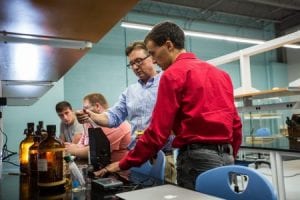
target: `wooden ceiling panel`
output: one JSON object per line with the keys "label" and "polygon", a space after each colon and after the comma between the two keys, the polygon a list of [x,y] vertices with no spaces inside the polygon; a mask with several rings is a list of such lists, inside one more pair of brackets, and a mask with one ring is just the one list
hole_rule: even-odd
{"label": "wooden ceiling panel", "polygon": [[[112,0],[108,1],[102,0],[0,0],[0,34],[12,33],[23,35],[47,37],[51,38],[68,39],[88,41],[96,43],[139,1],[137,0]],[[48,81],[55,82],[63,76],[89,49],[82,50],[66,48],[56,48],[49,46],[45,46],[20,43],[4,42],[0,44],[0,80],[15,81]],[[35,101],[25,101],[27,98],[22,99],[19,93],[14,95],[14,91],[9,89],[7,85],[5,91],[0,96],[5,96],[7,93],[13,100],[10,105],[29,105],[37,100],[42,94],[46,92],[49,88],[38,93],[27,94],[27,97],[31,97]]]}
{"label": "wooden ceiling panel", "polygon": [[0,0],[0,30],[8,32],[19,33],[33,35],[38,35],[72,39],[81,40],[87,40],[93,42],[97,42],[136,4],[138,0],[125,0],[121,1],[117,0],[112,0],[108,1],[102,0],[26,0]]}

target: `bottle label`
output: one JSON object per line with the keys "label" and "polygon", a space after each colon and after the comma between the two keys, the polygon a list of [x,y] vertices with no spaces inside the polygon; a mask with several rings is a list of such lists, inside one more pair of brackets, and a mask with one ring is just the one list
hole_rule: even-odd
{"label": "bottle label", "polygon": [[40,172],[44,171],[45,173],[48,169],[47,164],[47,159],[38,159],[38,165],[37,163],[38,167],[38,171]]}

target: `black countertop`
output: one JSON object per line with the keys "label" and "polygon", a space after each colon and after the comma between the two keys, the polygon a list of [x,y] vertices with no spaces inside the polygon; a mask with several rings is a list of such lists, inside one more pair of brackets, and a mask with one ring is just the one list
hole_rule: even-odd
{"label": "black countertop", "polygon": [[252,141],[249,137],[242,142],[241,148],[248,149],[256,149],[269,150],[287,152],[300,153],[300,138],[291,138],[283,136],[281,137],[267,138],[263,138],[260,140],[258,139],[260,138],[254,137]]}
{"label": "black countertop", "polygon": [[84,190],[76,191],[69,190],[63,193],[57,194],[53,193],[53,192],[41,195],[38,190],[38,188],[33,188],[30,182],[30,178],[26,176],[22,176],[15,173],[2,174],[2,178],[0,180],[0,199],[6,200],[7,199],[11,200],[18,199],[30,200],[35,199],[44,199],[67,200],[88,200],[92,199],[101,200],[103,199],[108,200],[115,200],[120,199],[114,194],[129,191],[164,184],[158,180],[148,176],[134,172],[133,171],[129,177],[129,181],[124,183],[124,185],[116,189],[110,190],[102,190],[98,188],[94,187],[90,183]]}

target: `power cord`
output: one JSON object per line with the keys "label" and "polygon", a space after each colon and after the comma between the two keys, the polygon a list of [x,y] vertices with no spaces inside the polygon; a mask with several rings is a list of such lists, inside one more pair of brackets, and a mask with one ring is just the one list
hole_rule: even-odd
{"label": "power cord", "polygon": [[121,186],[121,188],[125,189],[130,191],[147,187],[155,186],[156,182],[152,177],[148,177],[145,175],[144,175],[137,173],[140,175],[134,175],[131,173],[128,178],[128,179],[119,174],[120,173],[114,172],[116,173],[110,173],[108,174],[121,181],[126,185]]}
{"label": "power cord", "polygon": [[2,153],[0,159],[2,159],[2,162],[6,162],[13,165],[18,166],[20,166],[14,163],[9,161],[9,158],[12,156],[17,154],[17,152],[14,152],[8,149],[7,144],[8,138],[6,133],[0,128],[0,131],[1,133],[4,137],[4,144],[2,149]]}

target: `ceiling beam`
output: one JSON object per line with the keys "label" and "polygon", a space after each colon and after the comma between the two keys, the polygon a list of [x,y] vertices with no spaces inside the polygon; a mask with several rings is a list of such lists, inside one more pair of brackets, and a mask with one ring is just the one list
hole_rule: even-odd
{"label": "ceiling beam", "polygon": [[223,0],[220,0],[212,4],[204,10],[201,12],[204,13],[215,7],[223,2]]}
{"label": "ceiling beam", "polygon": [[274,2],[276,1],[270,0],[272,1],[268,0],[246,0],[249,2],[260,4],[276,7],[283,8],[283,9],[296,10],[300,10],[300,6],[298,6],[294,4],[288,4],[289,1],[284,1],[284,3]]}
{"label": "ceiling beam", "polygon": [[[178,3],[169,3],[161,2],[158,0],[141,0],[135,7],[131,12],[153,15],[165,16],[169,17],[182,19],[183,18],[190,20],[206,21],[210,22],[215,23],[245,27],[257,29],[263,29],[266,24],[273,23],[278,23],[281,21],[268,19],[263,19],[264,22],[259,22],[257,17],[243,15],[224,12],[212,11],[208,11],[204,12],[204,9],[200,8],[185,6]],[[207,15],[211,16],[212,14],[216,18],[208,18]],[[225,20],[224,16],[227,16],[229,19]],[[186,11],[186,14],[181,14]],[[240,19],[242,20],[235,20]]]}
{"label": "ceiling beam", "polygon": [[300,13],[295,13],[295,14],[288,17],[283,20],[282,23],[280,23],[275,26],[276,30],[276,34],[279,36],[287,34],[286,33],[286,31],[284,31],[300,25]]}

